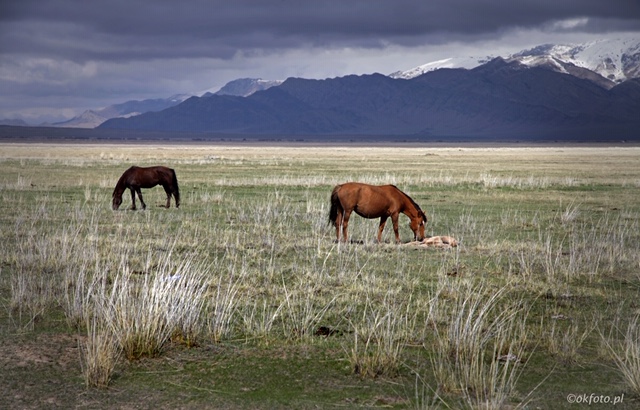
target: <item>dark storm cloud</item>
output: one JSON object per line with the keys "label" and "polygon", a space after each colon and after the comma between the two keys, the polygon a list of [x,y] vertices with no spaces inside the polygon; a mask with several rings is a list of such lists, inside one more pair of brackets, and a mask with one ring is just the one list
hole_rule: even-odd
{"label": "dark storm cloud", "polygon": [[116,60],[191,57],[231,58],[238,51],[290,49],[305,46],[382,47],[389,44],[410,45],[477,36],[496,36],[506,29],[540,27],[555,21],[574,18],[589,18],[589,24],[580,28],[602,31],[621,29],[640,29],[640,3],[627,0],[540,1],[534,0],[504,2],[496,0],[390,1],[360,0],[351,1],[335,0],[306,2],[286,0],[276,1],[175,1],[171,0],[98,2],[63,0],[44,1],[22,0],[0,6],[0,48],[2,52],[59,56],[76,61],[101,59]]}
{"label": "dark storm cloud", "polygon": [[28,119],[32,122],[68,118],[85,110],[134,99],[166,97],[178,93],[200,93],[206,90],[216,90],[228,81],[247,76],[282,80],[289,76],[316,78],[376,72],[388,73],[456,55],[500,55],[547,42],[582,41],[612,32],[640,32],[640,3],[636,0],[452,0],[253,0],[121,0],[99,1],[65,0],[0,0],[0,119],[16,117]]}

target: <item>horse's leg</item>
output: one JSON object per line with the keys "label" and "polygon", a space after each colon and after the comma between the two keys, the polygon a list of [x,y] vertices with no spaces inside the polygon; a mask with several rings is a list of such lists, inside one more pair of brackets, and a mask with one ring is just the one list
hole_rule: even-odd
{"label": "horse's leg", "polygon": [[382,242],[381,241],[381,237],[386,223],[388,217],[386,216],[382,216],[380,219],[380,223],[379,225],[377,239],[378,243]]}
{"label": "horse's leg", "polygon": [[348,231],[347,233],[348,227],[348,222],[350,217],[351,211],[352,210],[345,210],[343,211],[342,224],[342,241],[347,243],[348,239]]}
{"label": "horse's leg", "polygon": [[395,236],[396,240],[396,243],[400,243],[399,229],[398,224],[399,214],[393,214],[395,215],[391,215],[393,226]]}
{"label": "horse's leg", "polygon": [[343,211],[339,208],[337,212],[337,215],[335,220],[334,221],[336,232],[336,242],[340,242],[340,230],[342,225],[343,217]]}
{"label": "horse's leg", "polygon": [[130,188],[131,195],[132,201],[132,205],[130,209],[132,210],[136,210],[135,196],[135,192],[134,188]]}
{"label": "horse's leg", "polygon": [[166,207],[167,209],[170,208],[171,191],[169,187],[167,186],[163,186],[164,189],[167,196]]}
{"label": "horse's leg", "polygon": [[141,193],[141,189],[139,188],[137,188],[136,191],[140,200],[140,201],[142,204],[142,209],[144,210],[146,209],[146,205],[143,199],[143,197]]}

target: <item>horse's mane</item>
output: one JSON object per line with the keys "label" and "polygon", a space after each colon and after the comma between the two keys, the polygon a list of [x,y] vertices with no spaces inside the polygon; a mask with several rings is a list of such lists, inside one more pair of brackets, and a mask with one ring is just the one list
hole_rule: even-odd
{"label": "horse's mane", "polygon": [[397,186],[393,185],[392,186],[406,197],[413,205],[416,209],[424,215],[424,213],[418,204],[407,194],[403,191],[398,188]]}
{"label": "horse's mane", "polygon": [[124,172],[118,180],[114,189],[112,196],[119,195],[123,194],[122,193],[126,188],[126,181],[130,173],[135,166],[132,166]]}

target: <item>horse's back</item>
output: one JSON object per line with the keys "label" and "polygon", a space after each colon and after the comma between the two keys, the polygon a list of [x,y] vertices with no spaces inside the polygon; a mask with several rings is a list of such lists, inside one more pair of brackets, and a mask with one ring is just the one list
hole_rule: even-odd
{"label": "horse's back", "polygon": [[137,168],[142,172],[150,173],[163,174],[174,174],[174,170],[171,168],[165,166],[159,165],[158,166],[142,167],[135,167]]}
{"label": "horse's back", "polygon": [[399,203],[397,199],[397,189],[392,185],[385,185],[379,186],[356,182],[347,182],[336,187],[334,191],[342,207],[347,210],[353,210],[360,215],[368,218],[379,217],[393,213],[397,210]]}
{"label": "horse's back", "polygon": [[348,182],[339,186],[340,188],[339,192],[346,196],[372,198],[370,197],[392,198],[402,193],[395,185],[373,185],[357,182]]}
{"label": "horse's back", "polygon": [[145,188],[151,188],[157,185],[175,185],[174,181],[177,182],[174,169],[164,166],[158,166],[142,167],[133,165],[124,172],[122,177],[129,187],[130,186]]}
{"label": "horse's back", "polygon": [[140,167],[133,165],[134,166],[130,166],[127,170],[124,171],[123,176],[125,176],[133,174],[137,172],[140,168]]}

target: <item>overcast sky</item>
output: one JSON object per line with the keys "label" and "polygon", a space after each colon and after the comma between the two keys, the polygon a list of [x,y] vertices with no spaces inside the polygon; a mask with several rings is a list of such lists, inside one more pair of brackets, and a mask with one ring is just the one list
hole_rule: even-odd
{"label": "overcast sky", "polygon": [[239,78],[285,79],[289,77],[328,78],[351,74],[388,73],[407,69],[446,57],[504,55],[545,43],[578,43],[630,32],[640,33],[640,0],[412,0],[195,0],[113,0],[105,1],[61,0],[9,0],[0,2],[0,118],[19,118],[34,123],[67,119],[88,109],[99,109],[111,104],[150,98],[165,98],[178,93],[201,94],[206,91],[216,91],[229,81]]}

